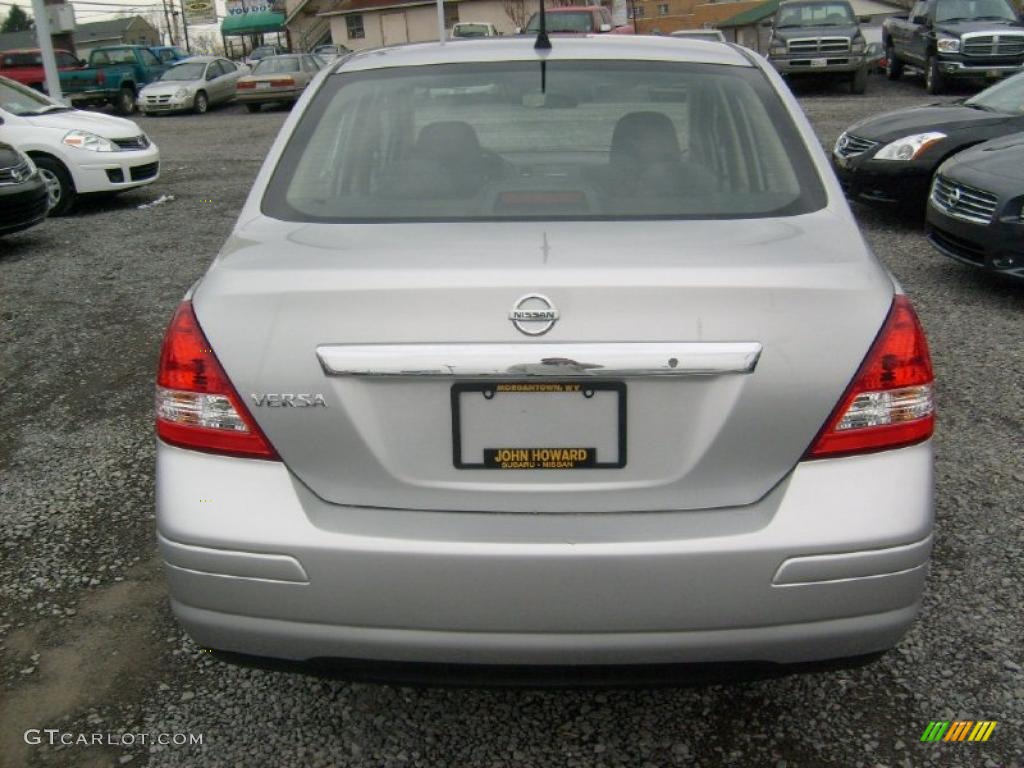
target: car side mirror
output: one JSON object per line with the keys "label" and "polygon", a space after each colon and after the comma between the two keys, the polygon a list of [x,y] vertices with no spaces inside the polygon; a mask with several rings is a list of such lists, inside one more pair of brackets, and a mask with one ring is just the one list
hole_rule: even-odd
{"label": "car side mirror", "polygon": [[770,18],[768,18],[763,20],[760,24],[761,27],[767,28],[771,28],[773,25],[773,20]]}
{"label": "car side mirror", "polygon": [[78,62],[79,66],[83,67],[87,67],[88,66],[88,62],[84,59],[79,59]]}
{"label": "car side mirror", "polygon": [[858,17],[858,23],[863,24],[870,24],[872,20],[870,16],[864,15]]}
{"label": "car side mirror", "polygon": [[612,28],[610,24],[604,23],[599,26],[599,32],[604,33],[610,32]]}

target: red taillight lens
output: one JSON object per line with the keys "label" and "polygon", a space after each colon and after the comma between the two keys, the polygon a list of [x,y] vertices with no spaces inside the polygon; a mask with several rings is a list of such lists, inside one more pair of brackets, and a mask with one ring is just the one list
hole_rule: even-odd
{"label": "red taillight lens", "polygon": [[251,81],[240,81],[236,83],[236,89],[255,89],[255,82]]}
{"label": "red taillight lens", "polygon": [[190,301],[184,301],[179,305],[166,334],[160,355],[156,393],[156,434],[166,442],[182,447],[216,453],[277,460],[277,454],[254,421],[219,363],[199,325]]}
{"label": "red taillight lens", "polygon": [[284,78],[278,78],[271,80],[271,84],[276,87],[285,86],[291,86],[295,85],[295,80],[289,76]]}
{"label": "red taillight lens", "polygon": [[889,449],[920,442],[932,436],[934,426],[933,373],[925,335],[909,300],[903,295],[897,295],[884,325],[853,381],[805,457],[822,458]]}

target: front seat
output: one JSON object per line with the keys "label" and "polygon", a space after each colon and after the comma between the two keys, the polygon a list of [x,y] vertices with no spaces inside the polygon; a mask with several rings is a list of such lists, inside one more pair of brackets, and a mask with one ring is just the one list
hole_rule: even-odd
{"label": "front seat", "polygon": [[460,121],[439,121],[427,125],[420,130],[413,154],[419,161],[433,166],[438,178],[437,194],[442,196],[469,197],[476,195],[482,186],[500,176],[502,160],[498,155],[482,148],[475,130],[468,123]]}
{"label": "front seat", "polygon": [[605,184],[611,194],[618,196],[653,196],[702,194],[715,189],[715,178],[705,169],[683,160],[675,126],[665,113],[653,111],[642,111],[627,114],[618,120],[613,131],[610,150],[609,172]]}

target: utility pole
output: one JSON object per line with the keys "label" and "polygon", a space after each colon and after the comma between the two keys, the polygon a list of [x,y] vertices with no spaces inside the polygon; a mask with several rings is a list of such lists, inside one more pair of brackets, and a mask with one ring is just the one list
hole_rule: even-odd
{"label": "utility pole", "polygon": [[437,0],[436,4],[437,10],[437,22],[438,26],[439,42],[443,45],[445,42],[444,4],[444,0]]}
{"label": "utility pole", "polygon": [[60,85],[59,72],[55,58],[50,31],[49,21],[43,0],[32,0],[35,31],[42,58],[48,95],[52,98],[63,102],[63,96]]}
{"label": "utility pole", "polygon": [[184,37],[185,49],[187,53],[191,53],[187,26],[188,28],[188,22],[184,2],[186,0],[181,0],[181,11],[182,25]]}
{"label": "utility pole", "polygon": [[165,26],[167,33],[168,41],[170,45],[175,45],[174,35],[172,29],[168,7],[168,0],[162,0],[162,2],[165,20]]}

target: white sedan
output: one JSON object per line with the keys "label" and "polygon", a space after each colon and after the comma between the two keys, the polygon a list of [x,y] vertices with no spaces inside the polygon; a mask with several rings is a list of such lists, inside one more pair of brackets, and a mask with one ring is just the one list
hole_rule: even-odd
{"label": "white sedan", "polygon": [[110,194],[153,183],[159,177],[159,151],[137,124],[122,118],[70,108],[40,93],[0,76],[0,139],[31,156],[47,184],[52,216],[68,213],[79,195],[103,193]]}

